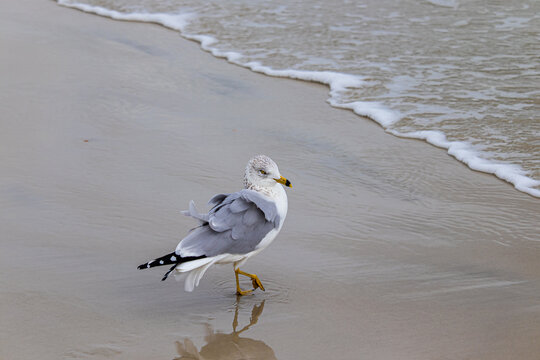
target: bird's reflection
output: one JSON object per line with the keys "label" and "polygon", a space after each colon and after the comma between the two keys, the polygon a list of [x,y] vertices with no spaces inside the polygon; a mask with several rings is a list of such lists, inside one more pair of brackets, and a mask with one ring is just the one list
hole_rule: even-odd
{"label": "bird's reflection", "polygon": [[180,356],[173,360],[235,360],[246,359],[269,360],[276,359],[272,348],[260,340],[256,340],[239,336],[244,332],[257,323],[259,317],[262,313],[264,306],[264,300],[258,305],[254,305],[251,314],[250,323],[237,331],[239,306],[237,301],[235,308],[235,313],[232,325],[233,332],[228,334],[219,332],[215,332],[209,324],[206,325],[206,334],[205,338],[206,344],[198,351],[196,346],[191,340],[186,338],[183,343],[176,341],[177,351]]}

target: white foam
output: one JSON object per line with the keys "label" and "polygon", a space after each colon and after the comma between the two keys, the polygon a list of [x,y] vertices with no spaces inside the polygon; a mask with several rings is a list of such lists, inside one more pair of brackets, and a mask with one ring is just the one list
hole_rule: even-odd
{"label": "white foam", "polygon": [[359,76],[328,71],[311,71],[287,69],[285,70],[276,70],[266,66],[264,66],[257,62],[248,62],[250,63],[240,64],[249,68],[253,71],[276,77],[285,77],[324,84],[329,86],[331,91],[331,96],[334,96],[347,89],[360,88],[364,83],[363,78]]}
{"label": "white foam", "polygon": [[[258,62],[242,62],[243,56],[239,53],[230,51],[224,52],[213,46],[219,41],[213,37],[205,35],[197,35],[186,33],[186,27],[197,15],[193,13],[181,13],[177,14],[159,13],[123,13],[101,7],[78,3],[71,3],[66,0],[57,0],[58,4],[118,20],[156,23],[177,31],[185,38],[199,42],[202,48],[217,57],[225,58],[230,62],[251,69],[252,71],[275,77],[284,77],[329,85],[330,91],[330,97],[328,101],[332,106],[351,110],[358,115],[367,117],[377,122],[388,132],[399,137],[421,139],[431,144],[441,148],[447,149],[448,153],[474,170],[493,174],[499,178],[513,184],[517,190],[524,192],[536,197],[540,197],[540,190],[535,188],[540,186],[540,181],[531,178],[517,165],[494,162],[480,157],[478,152],[469,143],[454,141],[448,141],[444,133],[437,131],[421,131],[402,133],[392,129],[391,126],[400,120],[403,116],[398,112],[392,110],[380,103],[359,101],[348,103],[340,102],[342,92],[348,89],[359,88],[367,84],[362,76],[326,71],[309,71],[288,69],[282,70],[273,69]],[[435,5],[457,8],[460,3],[456,0],[426,0]],[[526,22],[512,18],[505,22],[504,26],[519,26]],[[454,25],[458,26],[465,25],[458,22]]]}
{"label": "white foam", "polygon": [[57,4],[67,7],[75,8],[85,12],[92,13],[117,20],[146,22],[159,24],[164,26],[181,32],[184,31],[186,25],[194,18],[195,14],[189,13],[176,14],[160,13],[124,13],[113,10],[110,10],[102,7],[79,3],[72,3],[66,0],[57,0]]}
{"label": "white foam", "polygon": [[402,137],[420,139],[424,140],[431,144],[441,148],[447,149],[449,154],[465,164],[470,168],[477,171],[493,174],[499,178],[513,184],[516,189],[536,197],[540,197],[540,190],[534,188],[540,186],[540,181],[532,179],[526,175],[526,174],[519,166],[512,164],[501,163],[485,159],[479,156],[479,152],[466,142],[454,141],[448,141],[444,133],[437,131],[420,131],[405,133],[389,130],[389,132],[397,136]]}
{"label": "white foam", "polygon": [[332,106],[345,109],[349,109],[358,115],[367,117],[373,120],[378,123],[384,128],[386,129],[393,124],[399,121],[402,117],[400,113],[392,110],[382,104],[375,102],[370,102],[358,101],[350,103],[346,103],[342,104],[337,101],[330,99],[329,101]]}

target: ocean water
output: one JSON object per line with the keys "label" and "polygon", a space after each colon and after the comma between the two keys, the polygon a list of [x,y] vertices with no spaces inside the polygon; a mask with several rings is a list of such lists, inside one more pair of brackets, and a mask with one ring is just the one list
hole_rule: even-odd
{"label": "ocean water", "polygon": [[293,1],[229,0],[225,1],[163,0],[56,0],[59,4],[117,19],[158,23],[180,32],[186,38],[199,41],[203,49],[236,64],[270,75],[320,82],[329,85],[329,105],[349,109],[378,123],[389,133],[396,136],[421,139],[441,148],[472,169],[490,173],[514,185],[518,190],[540,198],[540,2],[532,0],[473,0],[469,1],[449,0],[327,0]]}

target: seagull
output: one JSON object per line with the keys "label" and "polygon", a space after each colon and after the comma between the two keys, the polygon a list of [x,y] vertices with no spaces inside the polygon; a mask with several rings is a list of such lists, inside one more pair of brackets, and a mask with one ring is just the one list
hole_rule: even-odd
{"label": "seagull", "polygon": [[[210,199],[209,203],[212,207],[207,214],[198,212],[193,201],[189,202],[189,210],[181,212],[199,221],[199,226],[193,229],[182,239],[173,252],[138,266],[138,270],[173,264],[168,272],[163,276],[162,281],[166,280],[169,274],[175,270],[179,273],[188,273],[184,285],[185,290],[191,292],[199,283],[204,274],[211,265],[232,263],[235,274],[237,295],[246,295],[259,288],[266,291],[257,275],[241,271],[240,267],[251,257],[257,254],[269,245],[276,237],[282,228],[288,209],[287,195],[282,185],[292,187],[291,182],[281,175],[277,165],[269,156],[259,155],[250,159],[246,167],[244,177],[244,189],[230,194],[217,194]],[[241,290],[239,282],[239,274],[248,277],[252,280],[253,289]]]}

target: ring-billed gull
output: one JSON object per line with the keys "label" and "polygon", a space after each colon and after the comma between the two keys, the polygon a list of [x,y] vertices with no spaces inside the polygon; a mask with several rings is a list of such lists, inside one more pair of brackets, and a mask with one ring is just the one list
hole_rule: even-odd
{"label": "ring-billed gull", "polygon": [[[174,269],[180,273],[188,273],[184,286],[186,291],[193,291],[208,268],[214,264],[233,263],[236,281],[236,290],[238,295],[245,295],[258,288],[265,290],[257,275],[241,271],[240,267],[251,257],[266,248],[275,238],[281,229],[287,213],[288,204],[286,192],[281,185],[292,187],[291,183],[281,175],[275,162],[266,155],[258,155],[249,160],[245,170],[243,190],[230,194],[218,194],[212,197],[208,203],[213,206],[207,214],[198,213],[192,200],[189,205],[189,210],[182,212],[186,215],[199,220],[200,224],[181,240],[175,251],[139,266],[138,270],[165,265],[173,265],[162,279],[163,282]],[[239,274],[251,278],[253,290],[241,290],[239,282]]]}

